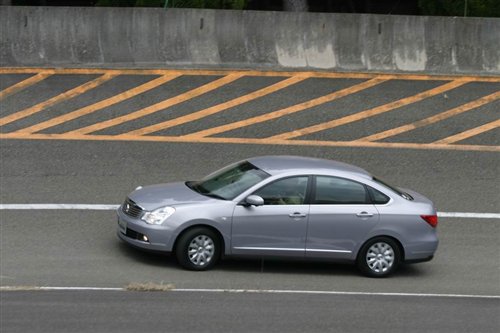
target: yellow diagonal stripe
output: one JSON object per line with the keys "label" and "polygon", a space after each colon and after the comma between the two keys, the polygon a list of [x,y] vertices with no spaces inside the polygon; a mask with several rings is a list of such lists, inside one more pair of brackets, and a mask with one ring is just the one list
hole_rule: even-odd
{"label": "yellow diagonal stripe", "polygon": [[115,74],[105,74],[101,76],[63,93],[53,97],[45,101],[33,106],[2,118],[0,118],[0,126],[2,126],[42,111],[47,108],[56,104],[67,100],[84,93],[87,91],[92,89],[111,79],[117,75]]}
{"label": "yellow diagonal stripe", "polygon": [[395,101],[370,109],[327,122],[304,128],[281,134],[270,137],[270,139],[289,139],[306,135],[318,132],[336,127],[364,119],[390,111],[422,100],[436,95],[456,88],[466,83],[466,81],[456,80],[418,94]]}
{"label": "yellow diagonal stripe", "polygon": [[448,118],[473,109],[494,101],[500,97],[500,91],[494,93],[457,107],[430,117],[405,125],[392,129],[368,136],[355,141],[375,141],[383,139],[416,129],[417,128],[429,125]]}
{"label": "yellow diagonal stripe", "polygon": [[386,81],[383,79],[375,78],[356,85],[340,90],[330,94],[317,98],[295,105],[279,110],[251,118],[216,127],[182,136],[184,138],[199,138],[221,133],[251,125],[268,121],[291,114],[326,103],[345,96],[358,92]]}
{"label": "yellow diagonal stripe", "polygon": [[143,117],[162,110],[172,106],[186,101],[221,87],[242,77],[244,75],[238,74],[230,74],[202,86],[155,104],[140,110],[115,118],[79,129],[67,133],[85,134],[97,131]]}
{"label": "yellow diagonal stripe", "polygon": [[284,80],[272,85],[248,94],[203,110],[163,122],[139,129],[123,134],[124,135],[143,135],[155,132],[190,122],[209,116],[250,101],[264,96],[285,88],[306,79],[308,77],[300,77],[296,76]]}
{"label": "yellow diagonal stripe", "polygon": [[176,78],[178,76],[172,76],[166,75],[152,80],[137,87],[133,88],[114,96],[71,112],[51,119],[17,131],[17,133],[34,133],[83,116],[100,110],[120,102],[138,95]]}
{"label": "yellow diagonal stripe", "polygon": [[500,127],[500,119],[472,129],[453,135],[437,141],[433,142],[433,144],[449,144],[464,140],[469,138]]}
{"label": "yellow diagonal stripe", "polygon": [[32,76],[5,89],[1,91],[0,92],[0,101],[4,99],[4,98],[30,86],[39,82],[43,80],[51,75],[51,73],[42,72]]}

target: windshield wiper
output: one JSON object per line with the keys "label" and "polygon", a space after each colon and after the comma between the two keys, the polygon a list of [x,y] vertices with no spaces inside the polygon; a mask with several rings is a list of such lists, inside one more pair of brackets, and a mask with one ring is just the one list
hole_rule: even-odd
{"label": "windshield wiper", "polygon": [[196,181],[187,181],[185,184],[191,189],[198,193],[205,194],[206,190],[201,186],[198,184],[196,184]]}
{"label": "windshield wiper", "polygon": [[205,188],[198,184],[197,185],[195,181],[187,181],[185,184],[191,189],[196,192],[205,196],[223,200],[227,200],[227,198],[226,198],[214,193],[208,192]]}
{"label": "windshield wiper", "polygon": [[206,196],[214,198],[223,200],[227,200],[227,199],[217,194],[213,193],[200,193]]}

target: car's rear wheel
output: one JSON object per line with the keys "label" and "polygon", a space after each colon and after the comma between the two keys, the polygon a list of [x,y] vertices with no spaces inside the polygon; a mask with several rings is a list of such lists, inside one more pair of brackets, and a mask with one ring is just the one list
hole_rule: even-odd
{"label": "car's rear wheel", "polygon": [[177,243],[175,251],[178,262],[183,267],[190,270],[207,270],[214,266],[220,257],[220,249],[221,249],[219,237],[213,230],[202,227],[199,227],[190,229],[181,235]]}
{"label": "car's rear wheel", "polygon": [[377,237],[366,242],[360,250],[357,260],[357,267],[366,275],[372,277],[386,277],[393,273],[397,268],[401,260],[401,252],[397,243],[393,239],[386,237]]}

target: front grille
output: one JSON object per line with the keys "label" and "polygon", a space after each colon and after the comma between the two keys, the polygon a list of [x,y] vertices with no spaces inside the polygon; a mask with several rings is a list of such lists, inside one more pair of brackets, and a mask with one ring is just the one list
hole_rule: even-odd
{"label": "front grille", "polygon": [[127,198],[122,206],[122,211],[127,215],[131,217],[137,218],[141,216],[143,209],[133,201],[131,199]]}

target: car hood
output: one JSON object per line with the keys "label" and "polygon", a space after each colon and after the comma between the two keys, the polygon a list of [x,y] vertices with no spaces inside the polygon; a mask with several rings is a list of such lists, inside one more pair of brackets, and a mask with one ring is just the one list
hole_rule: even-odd
{"label": "car hood", "polygon": [[132,192],[128,197],[144,209],[147,210],[152,210],[166,206],[174,206],[183,204],[219,201],[219,200],[204,196],[192,190],[183,182],[179,182],[175,183],[159,184],[157,185],[145,186]]}

